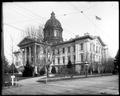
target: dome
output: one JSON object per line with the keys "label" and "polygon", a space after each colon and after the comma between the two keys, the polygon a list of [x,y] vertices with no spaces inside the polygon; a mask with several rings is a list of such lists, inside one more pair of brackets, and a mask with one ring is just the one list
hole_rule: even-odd
{"label": "dome", "polygon": [[55,13],[53,11],[51,14],[51,18],[46,22],[45,27],[45,28],[52,27],[59,27],[57,28],[61,27],[61,23],[55,18]]}

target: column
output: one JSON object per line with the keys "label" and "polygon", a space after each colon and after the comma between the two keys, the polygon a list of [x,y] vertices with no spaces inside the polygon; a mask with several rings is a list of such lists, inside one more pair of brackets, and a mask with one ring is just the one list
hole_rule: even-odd
{"label": "column", "polygon": [[25,60],[24,64],[26,65],[27,61],[27,48],[23,49],[25,50],[24,53],[25,51],[24,55],[25,57],[24,61]]}
{"label": "column", "polygon": [[31,47],[29,47],[29,63],[31,63]]}
{"label": "column", "polygon": [[34,47],[34,65],[36,65],[36,44]]}
{"label": "column", "polygon": [[23,51],[24,50],[20,49],[21,53],[21,62],[24,67],[24,56]]}

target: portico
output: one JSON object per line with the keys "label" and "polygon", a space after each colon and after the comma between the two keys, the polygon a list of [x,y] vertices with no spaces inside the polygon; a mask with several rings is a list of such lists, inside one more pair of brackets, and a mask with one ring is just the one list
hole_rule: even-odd
{"label": "portico", "polygon": [[[41,62],[44,57],[44,53],[43,52],[44,48],[43,47],[44,45],[43,44],[32,39],[25,37],[27,38],[25,38],[20,42],[18,46],[19,46],[21,51],[22,57],[22,62],[24,67],[28,62],[32,67],[38,66],[37,67],[41,66],[40,62],[41,64],[40,60]],[[44,64],[43,61],[42,64]]]}

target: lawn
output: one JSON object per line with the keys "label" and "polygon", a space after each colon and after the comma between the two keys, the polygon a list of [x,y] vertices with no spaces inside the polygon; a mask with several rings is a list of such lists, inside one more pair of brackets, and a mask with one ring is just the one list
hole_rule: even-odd
{"label": "lawn", "polygon": [[[4,74],[3,78],[4,82],[3,80],[3,86],[11,86],[11,83],[12,79],[11,78],[12,74]],[[19,81],[19,80],[31,78],[32,77],[22,77],[22,74],[18,74],[17,73],[13,74],[15,75],[15,81]]]}

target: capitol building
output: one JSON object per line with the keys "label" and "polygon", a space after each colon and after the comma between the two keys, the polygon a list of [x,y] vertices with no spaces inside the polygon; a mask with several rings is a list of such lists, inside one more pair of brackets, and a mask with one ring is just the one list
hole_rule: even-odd
{"label": "capitol building", "polygon": [[[50,19],[48,20],[44,26],[43,33],[44,31],[44,38],[42,42],[36,40],[28,37],[25,37],[18,45],[20,49],[19,51],[15,52],[14,53],[15,61],[14,61],[16,66],[18,67],[21,66],[25,66],[28,61],[30,65],[37,68],[37,71],[41,70],[41,68],[45,65],[46,61],[47,63],[46,58],[49,59],[51,60],[49,69],[49,73],[51,73],[51,70],[53,66],[56,68],[57,73],[61,73],[64,69],[64,68],[68,63],[68,61],[71,61],[74,66],[75,72],[79,73],[80,74],[84,69],[84,65],[86,61],[88,63],[88,67],[92,69],[92,73],[93,72],[96,70],[97,70],[99,74],[101,72],[102,64],[108,60],[108,49],[106,45],[101,39],[99,36],[93,36],[88,33],[85,33],[84,36],[77,37],[69,40],[67,41],[63,41],[63,36],[62,38],[63,30],[61,23],[56,19],[54,11],[53,13],[52,11]],[[46,54],[49,54],[50,52],[50,56],[48,57],[46,57]],[[51,55],[52,53],[52,57]]]}

